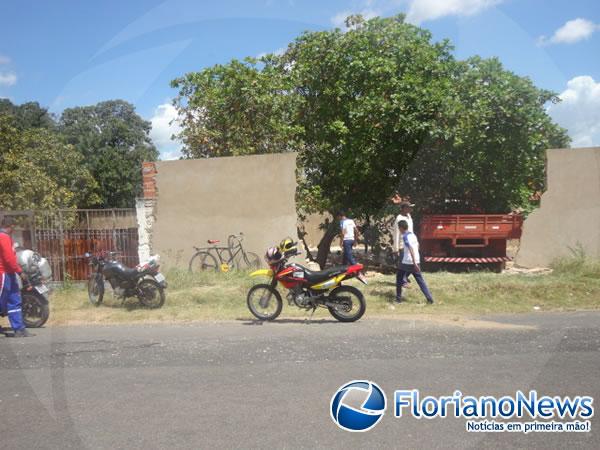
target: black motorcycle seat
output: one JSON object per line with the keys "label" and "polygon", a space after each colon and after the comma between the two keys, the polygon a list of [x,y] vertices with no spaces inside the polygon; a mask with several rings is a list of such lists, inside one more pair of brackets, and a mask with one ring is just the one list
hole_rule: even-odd
{"label": "black motorcycle seat", "polygon": [[304,269],[305,274],[305,278],[309,283],[314,284],[324,281],[328,279],[346,272],[349,266],[347,264],[342,266],[336,266],[320,271],[311,271],[307,269]]}
{"label": "black motorcycle seat", "polygon": [[138,272],[137,268],[123,268],[123,274],[125,278],[136,278],[139,274],[139,270]]}

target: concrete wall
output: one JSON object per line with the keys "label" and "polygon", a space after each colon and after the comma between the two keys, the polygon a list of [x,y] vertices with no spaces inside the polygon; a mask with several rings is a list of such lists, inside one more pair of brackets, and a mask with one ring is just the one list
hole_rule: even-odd
{"label": "concrete wall", "polygon": [[547,150],[547,191],[542,195],[540,208],[536,210],[526,219],[519,251],[515,263],[525,267],[549,266],[554,259],[572,254],[569,247],[574,248],[581,245],[588,256],[600,258],[600,146],[595,148],[555,149]]}
{"label": "concrete wall", "polygon": [[207,239],[220,239],[225,245],[228,234],[245,233],[244,247],[248,250],[257,253],[261,259],[267,248],[288,235],[295,238],[297,220],[295,202],[296,176],[296,154],[281,154],[156,162],[156,202],[151,241],[152,252],[160,254],[163,262],[169,266],[186,267],[193,251],[192,245],[205,247]]}

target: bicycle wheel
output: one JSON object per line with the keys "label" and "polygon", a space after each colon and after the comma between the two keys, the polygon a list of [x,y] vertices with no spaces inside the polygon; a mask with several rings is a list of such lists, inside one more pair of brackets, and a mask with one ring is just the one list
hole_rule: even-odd
{"label": "bicycle wheel", "polygon": [[258,255],[252,252],[245,252],[244,255],[243,259],[244,263],[245,264],[247,269],[256,269],[260,268],[260,259]]}
{"label": "bicycle wheel", "polygon": [[201,251],[196,253],[191,259],[189,265],[189,272],[198,271],[215,271],[215,272],[219,270],[219,266],[215,257],[211,254],[205,251]]}

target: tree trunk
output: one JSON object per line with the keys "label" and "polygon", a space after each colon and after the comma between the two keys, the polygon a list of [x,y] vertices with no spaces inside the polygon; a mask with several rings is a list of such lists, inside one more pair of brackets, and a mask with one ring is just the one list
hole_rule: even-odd
{"label": "tree trunk", "polygon": [[339,233],[339,228],[334,220],[326,229],[326,230],[318,245],[318,250],[316,260],[322,270],[325,268],[328,256],[329,256],[331,244],[334,239]]}
{"label": "tree trunk", "polygon": [[303,228],[301,229],[298,225],[297,230],[298,237],[303,244],[306,254],[306,255],[309,260],[309,261],[314,262],[315,260],[313,256],[305,239],[306,233]]}

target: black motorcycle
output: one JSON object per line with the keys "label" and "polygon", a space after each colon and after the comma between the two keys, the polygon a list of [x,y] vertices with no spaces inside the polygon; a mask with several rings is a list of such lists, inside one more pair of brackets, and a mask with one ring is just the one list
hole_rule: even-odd
{"label": "black motorcycle", "polygon": [[167,284],[164,276],[159,271],[158,255],[151,257],[149,261],[134,268],[129,268],[117,261],[115,252],[104,252],[97,255],[86,253],[92,267],[92,271],[88,283],[88,293],[89,301],[95,306],[99,306],[103,301],[105,290],[105,280],[107,280],[112,288],[115,296],[123,300],[136,296],[142,305],[149,308],[161,308],[165,301],[165,291]]}

